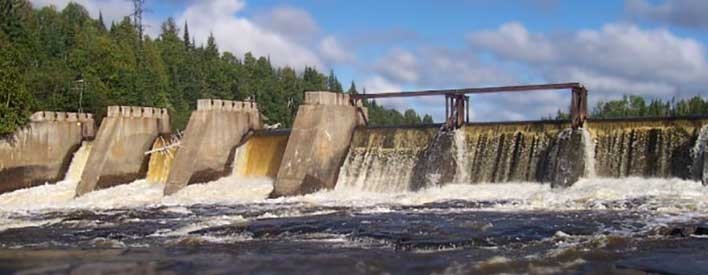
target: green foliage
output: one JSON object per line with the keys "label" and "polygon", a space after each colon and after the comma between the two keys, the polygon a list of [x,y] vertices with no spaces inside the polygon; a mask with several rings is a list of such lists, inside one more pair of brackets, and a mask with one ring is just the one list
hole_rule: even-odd
{"label": "green foliage", "polygon": [[[107,105],[137,105],[163,107],[170,111],[173,128],[184,129],[199,98],[214,98],[234,100],[255,100],[268,123],[291,126],[298,107],[303,101],[303,91],[318,91],[327,90],[343,92],[342,85],[333,71],[326,75],[309,66],[300,74],[290,67],[275,68],[267,57],[256,57],[249,53],[240,58],[228,52],[220,52],[214,36],[210,35],[205,46],[196,46],[185,21],[181,34],[174,19],[169,18],[161,26],[161,33],[157,38],[140,37],[140,32],[128,16],[106,28],[102,14],[94,20],[82,5],[72,2],[59,12],[53,6],[34,10],[28,0],[2,0],[0,6],[0,134],[9,133],[25,123],[33,111],[44,110],[75,112],[79,110],[79,95],[83,93],[83,111],[94,113],[99,121],[105,114]],[[386,109],[373,103],[372,120],[376,124],[421,124],[421,118],[412,110],[402,113]],[[357,93],[353,81],[348,93]]]}
{"label": "green foliage", "polygon": [[[700,96],[695,96],[687,100],[685,99],[677,100],[673,98],[669,101],[664,101],[660,99],[651,99],[648,104],[646,99],[640,96],[626,95],[621,99],[598,102],[589,115],[593,118],[630,118],[653,117],[669,117],[692,116],[703,116],[708,115],[708,100]],[[550,115],[542,119],[569,119],[569,114],[559,110],[555,117]]]}

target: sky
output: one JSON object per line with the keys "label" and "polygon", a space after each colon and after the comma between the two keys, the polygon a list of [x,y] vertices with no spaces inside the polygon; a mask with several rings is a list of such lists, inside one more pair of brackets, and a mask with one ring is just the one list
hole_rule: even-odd
{"label": "sky", "polygon": [[[665,99],[698,96],[708,97],[708,60],[705,49],[708,42],[708,0],[615,0],[599,1],[524,0],[512,1],[475,0],[443,1],[302,0],[286,1],[264,0],[146,0],[147,12],[144,16],[148,35],[159,37],[160,24],[168,17],[174,17],[179,24],[187,23],[198,44],[205,43],[209,34],[213,32],[220,49],[240,56],[249,51],[260,56],[269,56],[274,65],[295,67],[298,71],[310,65],[325,73],[334,70],[346,90],[352,80],[369,93],[417,90],[565,82],[580,82],[588,88],[591,106],[600,101],[620,98],[625,94]],[[520,120],[535,119],[569,108],[570,92],[550,91],[544,93],[479,95],[471,96],[472,121]],[[411,107],[420,113],[429,113],[439,122],[444,117],[444,100],[441,96],[407,99],[386,99],[378,102],[401,111]],[[101,12],[108,23],[130,14],[132,6],[128,0],[73,0],[85,6],[94,18]],[[35,7],[52,5],[61,10],[71,0],[30,0]]]}

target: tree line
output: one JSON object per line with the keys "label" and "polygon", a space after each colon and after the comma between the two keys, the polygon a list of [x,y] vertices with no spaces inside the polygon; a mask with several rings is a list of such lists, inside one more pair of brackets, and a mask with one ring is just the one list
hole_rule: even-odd
{"label": "tree line", "polygon": [[[197,100],[203,98],[214,98],[232,100],[254,100],[269,124],[279,123],[286,128],[291,126],[298,107],[304,98],[304,90],[325,90],[344,92],[341,84],[333,71],[326,75],[311,66],[298,71],[291,67],[277,67],[266,57],[257,57],[250,53],[238,57],[227,51],[220,50],[213,36],[208,37],[206,45],[198,45],[189,33],[188,21],[179,25],[170,17],[160,27],[160,34],[155,38],[142,34],[143,27],[127,16],[119,22],[105,23],[102,15],[93,19],[82,5],[71,2],[61,12],[51,6],[35,10],[27,0],[2,0],[0,4],[0,134],[11,133],[26,123],[32,112],[43,110],[75,112],[82,106],[82,111],[92,113],[99,119],[105,115],[107,105],[132,105],[161,107],[169,110],[173,128],[184,129]],[[365,103],[369,109],[371,125],[433,122],[429,114],[422,118],[412,109],[403,113],[383,107],[372,101]],[[358,93],[356,85],[352,82],[347,92]]]}
{"label": "tree line", "polygon": [[[592,109],[588,115],[592,118],[596,118],[600,119],[607,118],[631,118],[654,117],[675,117],[698,116],[704,116],[708,115],[708,100],[700,96],[695,96],[688,99],[676,99],[675,97],[669,100],[655,99],[648,100],[643,97],[632,95],[625,95],[620,99],[598,102]],[[551,120],[569,119],[570,115],[564,111],[558,110],[555,115],[548,115],[542,119]]]}

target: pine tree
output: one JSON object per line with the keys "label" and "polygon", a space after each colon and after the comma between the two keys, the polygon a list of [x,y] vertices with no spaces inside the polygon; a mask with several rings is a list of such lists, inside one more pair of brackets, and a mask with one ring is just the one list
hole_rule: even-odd
{"label": "pine tree", "polygon": [[107,31],[106,28],[102,14],[101,10],[100,12],[99,10],[98,26],[100,30],[104,32]]}
{"label": "pine tree", "polygon": [[190,45],[190,38],[188,25],[186,20],[185,19],[184,26],[184,31],[183,38],[184,44],[186,49],[190,49],[192,45]]}
{"label": "pine tree", "polygon": [[355,84],[354,81],[352,81],[348,90],[347,91],[348,94],[358,94],[358,92]]}

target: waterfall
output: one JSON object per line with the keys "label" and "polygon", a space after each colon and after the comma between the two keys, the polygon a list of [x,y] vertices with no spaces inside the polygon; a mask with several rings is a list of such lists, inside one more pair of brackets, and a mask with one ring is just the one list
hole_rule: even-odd
{"label": "waterfall", "polygon": [[93,143],[92,141],[83,141],[79,149],[75,152],[73,156],[69,167],[66,173],[64,181],[78,182],[80,181],[82,173],[86,164],[90,152],[92,147]]}
{"label": "waterfall", "polygon": [[[151,149],[154,150],[164,148],[163,150],[154,151],[150,155],[148,166],[148,170],[146,178],[148,182],[159,183],[166,183],[177,149],[177,147],[168,147],[171,143],[166,140],[162,137],[157,137],[154,142]],[[176,142],[176,139],[173,139],[172,143]]]}
{"label": "waterfall", "polygon": [[407,190],[413,176],[414,168],[421,155],[438,131],[438,127],[406,128],[358,128],[354,133],[348,154],[340,171],[336,188],[344,188],[378,192],[398,192]]}
{"label": "waterfall", "polygon": [[455,160],[457,167],[454,182],[457,183],[462,183],[469,182],[469,171],[467,168],[469,167],[468,158],[468,154],[466,138],[465,131],[461,129],[457,129],[454,134],[454,142]]}
{"label": "waterfall", "polygon": [[283,154],[287,145],[288,137],[287,132],[272,134],[273,133],[257,134],[249,138],[243,145],[239,146],[236,150],[233,167],[232,175],[244,178],[252,178],[267,177],[273,179],[277,176]]}
{"label": "waterfall", "polygon": [[589,130],[581,128],[582,137],[582,141],[584,145],[584,150],[585,170],[584,177],[589,178],[596,178],[595,157],[595,143]]}
{"label": "waterfall", "polygon": [[708,164],[704,162],[708,159],[708,125],[704,125],[700,130],[694,146],[691,151],[692,162],[692,166],[691,168],[693,177],[698,180],[702,181],[704,185],[708,185]]}
{"label": "waterfall", "polygon": [[695,146],[701,129],[706,121],[698,119],[692,120],[681,120],[601,121],[589,121],[586,125],[590,131],[595,141],[595,165],[597,176],[602,177],[627,177],[631,176],[667,178],[674,177],[686,179],[693,177],[692,167],[696,167],[692,151]]}

